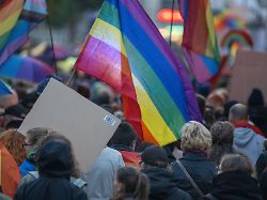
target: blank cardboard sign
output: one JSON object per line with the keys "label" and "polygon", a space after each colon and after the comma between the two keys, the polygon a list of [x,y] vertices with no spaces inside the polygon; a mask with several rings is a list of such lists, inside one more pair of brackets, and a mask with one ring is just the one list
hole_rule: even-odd
{"label": "blank cardboard sign", "polygon": [[42,127],[46,127],[51,128],[66,136],[72,143],[75,155],[82,171],[86,170],[94,162],[96,158],[107,143],[120,123],[120,120],[115,117],[103,109],[97,106],[60,82],[52,78],[43,92],[34,105],[34,106],[30,112],[26,117],[18,131],[24,134],[31,128]]}
{"label": "blank cardboard sign", "polygon": [[231,79],[229,87],[229,92],[230,92],[229,96],[231,100],[236,100],[247,104],[247,100],[253,88],[257,88],[261,89],[266,99],[267,96],[267,77],[266,79],[267,71],[267,53],[262,53],[245,50],[242,50],[238,52],[233,70]]}

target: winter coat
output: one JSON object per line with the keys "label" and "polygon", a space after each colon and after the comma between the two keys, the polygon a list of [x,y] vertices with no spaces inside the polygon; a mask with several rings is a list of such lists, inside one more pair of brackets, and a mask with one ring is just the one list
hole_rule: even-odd
{"label": "winter coat", "polygon": [[87,200],[87,194],[70,182],[70,177],[73,171],[73,162],[71,149],[69,145],[60,141],[55,140],[51,140],[42,147],[40,149],[38,160],[37,162],[40,176],[39,178],[29,183],[23,184],[17,191],[13,200],[56,200],[60,199],[69,200]]}
{"label": "winter coat", "polygon": [[265,138],[255,133],[252,129],[246,128],[235,128],[234,133],[234,147],[236,150],[236,151],[241,153],[247,156],[251,162],[252,165],[255,166],[256,162],[260,155],[264,150],[264,142]]}
{"label": "winter coat", "polygon": [[[248,173],[240,171],[235,171],[233,172],[225,172],[221,174],[220,174],[216,177],[215,178],[213,182],[213,187],[211,192],[209,195],[213,197],[218,200],[263,200],[259,189],[257,185],[257,181],[248,174]],[[211,198],[206,198],[209,199],[213,199]]]}
{"label": "winter coat", "polygon": [[150,181],[150,192],[149,199],[152,200],[190,200],[192,199],[190,195],[185,192],[177,187],[174,177],[173,173],[170,170],[156,167],[152,167],[147,169],[142,170],[143,173],[147,175]]}
{"label": "winter coat", "polygon": [[[202,192],[202,193],[206,194],[210,192],[213,178],[215,177],[217,172],[215,163],[207,159],[207,156],[202,153],[190,152],[184,153],[184,156],[180,160],[183,165]],[[176,183],[178,187],[187,192],[191,195],[193,199],[197,199],[200,197],[199,195],[190,182],[180,167],[175,161],[173,164],[172,162],[172,168],[176,178]]]}

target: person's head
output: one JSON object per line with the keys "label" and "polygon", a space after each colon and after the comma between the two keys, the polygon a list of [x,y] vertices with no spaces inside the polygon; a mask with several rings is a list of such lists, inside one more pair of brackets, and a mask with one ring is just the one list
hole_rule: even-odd
{"label": "person's head", "polygon": [[229,121],[234,123],[234,122],[242,120],[248,120],[248,110],[246,105],[240,104],[236,104],[232,106],[229,113]]}
{"label": "person's head", "polygon": [[24,146],[25,142],[25,136],[15,130],[11,129],[2,133],[0,137],[0,141],[7,149],[10,152],[17,164],[18,165],[19,165],[25,160],[26,156],[26,151]]}
{"label": "person's head", "polygon": [[93,97],[92,101],[96,104],[100,106],[103,105],[110,105],[111,103],[111,99],[110,95],[106,92],[101,92],[101,93],[94,97]]}
{"label": "person's head", "polygon": [[187,123],[186,123],[181,130],[181,149],[185,152],[194,152],[196,151],[207,152],[210,148],[212,144],[212,139],[210,131],[203,125],[200,123],[195,121],[191,121]]}
{"label": "person's head", "polygon": [[142,168],[156,167],[161,168],[167,168],[169,163],[169,159],[167,153],[163,148],[154,145],[149,147],[148,147],[144,150],[142,154],[141,153]]}
{"label": "person's head", "polygon": [[212,144],[219,145],[223,145],[228,144],[232,145],[233,143],[233,137],[234,127],[230,122],[226,122],[220,121],[212,125],[211,129],[210,130],[212,137]]}
{"label": "person's head", "polygon": [[233,151],[233,141],[234,135],[233,137],[234,128],[232,124],[228,122],[224,122],[220,121],[212,125],[211,129],[210,130],[212,137],[212,147],[209,155],[211,160],[215,161],[218,166],[222,156],[228,153],[232,153]]}
{"label": "person's head", "polygon": [[113,200],[124,200],[130,198],[128,199],[141,200],[148,200],[149,190],[149,183],[148,179],[146,175],[142,173],[137,171],[136,169],[129,167],[124,167],[126,168],[121,168],[117,171],[117,175],[115,183],[115,192]]}
{"label": "person's head", "polygon": [[137,135],[135,131],[132,126],[128,123],[126,122],[122,122],[117,129],[110,140],[108,144],[108,146],[116,146],[118,145],[122,147],[127,149],[134,150],[136,146],[137,138],[138,140]]}
{"label": "person's head", "polygon": [[237,154],[228,154],[224,156],[223,157],[220,164],[219,168],[220,172],[224,173],[225,172],[243,172],[247,173],[251,175],[253,172],[253,168],[249,160],[245,155]]}
{"label": "person's head", "polygon": [[54,131],[48,128],[44,128],[38,127],[39,128],[34,128],[29,130],[26,132],[25,147],[27,152],[27,156],[29,160],[34,161],[35,161],[35,157],[36,153],[37,152],[39,148],[41,143],[45,138],[54,133]]}
{"label": "person's head", "polygon": [[264,99],[262,91],[260,89],[254,88],[251,93],[248,99],[248,105],[249,107],[260,106],[264,106]]}
{"label": "person's head", "polygon": [[70,176],[79,177],[80,173],[77,167],[77,165],[73,152],[71,143],[67,138],[62,135],[58,133],[54,132],[54,134],[46,137],[41,143],[37,153],[37,158],[36,160],[38,169],[40,174],[41,174],[52,177],[63,177],[70,178]]}

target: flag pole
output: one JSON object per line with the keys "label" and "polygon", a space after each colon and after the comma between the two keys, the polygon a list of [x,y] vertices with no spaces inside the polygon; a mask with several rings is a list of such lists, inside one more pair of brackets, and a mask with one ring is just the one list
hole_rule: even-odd
{"label": "flag pole", "polygon": [[174,14],[175,4],[175,0],[172,0],[172,13],[171,24],[169,38],[169,44],[171,48],[172,46],[172,34],[173,30],[174,18]]}
{"label": "flag pole", "polygon": [[52,29],[49,17],[49,13],[48,11],[47,19],[47,23],[49,31],[50,41],[51,46],[52,50],[53,65],[55,70],[56,75],[57,73],[57,65],[56,61],[57,63],[55,52],[54,44],[54,40],[53,36]]}

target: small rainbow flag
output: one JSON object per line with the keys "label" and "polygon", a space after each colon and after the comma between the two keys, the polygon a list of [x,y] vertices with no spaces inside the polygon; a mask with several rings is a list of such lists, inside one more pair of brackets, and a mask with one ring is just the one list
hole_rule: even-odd
{"label": "small rainbow flag", "polygon": [[24,0],[4,0],[2,4],[0,4],[0,65],[12,54],[27,41],[29,32],[41,21],[44,19],[47,13],[46,8],[46,0],[26,0],[24,4]]}
{"label": "small rainbow flag", "polygon": [[213,17],[210,5],[209,0],[179,0],[179,5],[180,11],[184,19],[184,32],[182,45],[184,49],[186,59],[197,81],[201,83],[207,81],[217,74],[219,70],[220,56],[214,24]]}
{"label": "small rainbow flag", "polygon": [[185,68],[172,52],[170,48],[140,4],[138,0],[105,0],[98,16],[90,32],[76,63],[76,68],[90,75],[92,75],[104,81],[118,91],[122,96],[123,107],[126,119],[133,125],[139,134],[141,139],[158,144],[163,145],[176,141],[180,136],[180,130],[184,123],[190,120],[201,120],[200,114],[197,105],[194,91]]}

